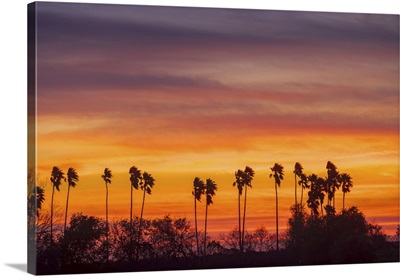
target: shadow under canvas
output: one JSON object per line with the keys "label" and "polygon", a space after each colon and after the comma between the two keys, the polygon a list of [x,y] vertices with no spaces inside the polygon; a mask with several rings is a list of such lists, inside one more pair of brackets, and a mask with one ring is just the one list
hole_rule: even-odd
{"label": "shadow under canvas", "polygon": [[26,263],[22,264],[23,263],[19,263],[17,264],[5,264],[8,266],[20,271],[27,272],[27,265]]}

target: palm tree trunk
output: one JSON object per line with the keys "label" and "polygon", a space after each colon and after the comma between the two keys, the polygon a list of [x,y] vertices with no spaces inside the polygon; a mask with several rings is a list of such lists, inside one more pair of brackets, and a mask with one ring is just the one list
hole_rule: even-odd
{"label": "palm tree trunk", "polygon": [[195,220],[195,224],[196,240],[197,252],[197,256],[199,256],[200,255],[199,248],[198,231],[197,218],[197,209],[196,196],[194,196],[194,206]]}
{"label": "palm tree trunk", "polygon": [[302,186],[301,195],[301,202],[300,203],[302,209],[303,207],[302,203],[303,199],[303,193],[304,189]]}
{"label": "palm tree trunk", "polygon": [[136,259],[137,260],[138,260],[139,250],[139,245],[141,233],[142,224],[142,220],[144,208],[145,198],[146,191],[147,190],[143,189],[143,195],[142,204],[140,220],[139,225],[137,241]]}
{"label": "palm tree trunk", "polygon": [[247,185],[245,185],[245,193],[244,202],[244,206],[243,221],[242,234],[241,243],[242,241],[241,247],[244,252],[244,247],[245,231],[245,219],[246,213],[247,197]]}
{"label": "palm tree trunk", "polygon": [[335,208],[335,191],[333,194],[333,208]]}
{"label": "palm tree trunk", "polygon": [[345,194],[343,191],[343,205],[342,209],[344,212],[345,206]]}
{"label": "palm tree trunk", "polygon": [[50,232],[51,244],[53,244],[53,206],[54,192],[54,188],[55,188],[53,184],[52,195],[51,204],[51,208],[50,225]]}
{"label": "palm tree trunk", "polygon": [[241,215],[240,208],[241,210],[240,205],[240,193],[238,190],[238,221],[239,221],[238,225],[239,229],[238,228],[239,233],[238,237],[239,247],[240,252],[242,252],[241,234],[241,218],[240,220]]}
{"label": "palm tree trunk", "polygon": [[276,241],[277,251],[279,250],[279,246],[278,233],[278,198],[277,187],[277,183],[275,182],[276,199]]}
{"label": "palm tree trunk", "polygon": [[109,232],[108,215],[108,186],[106,181],[106,185],[106,216],[106,261],[108,264],[109,254]]}
{"label": "palm tree trunk", "polygon": [[205,221],[205,228],[204,243],[204,256],[206,256],[207,252],[206,253],[207,241],[207,220],[208,212],[208,208],[207,199],[206,201],[206,206]]}
{"label": "palm tree trunk", "polygon": [[68,190],[67,194],[66,207],[65,215],[64,230],[64,236],[65,234],[67,222],[68,205],[69,200],[70,186],[69,184],[68,186]]}
{"label": "palm tree trunk", "polygon": [[295,173],[295,209],[297,212],[297,176]]}

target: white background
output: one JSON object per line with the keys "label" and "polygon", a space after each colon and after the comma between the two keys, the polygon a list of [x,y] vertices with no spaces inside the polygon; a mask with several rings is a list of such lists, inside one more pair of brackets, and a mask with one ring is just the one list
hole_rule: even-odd
{"label": "white background", "polygon": [[[27,75],[26,63],[27,59],[26,37],[27,33],[26,6],[31,1],[3,0],[1,4],[0,61],[0,81],[1,91],[0,110],[1,114],[0,135],[0,205],[0,275],[26,275],[26,187],[27,125],[26,121],[27,107],[27,87],[26,83]],[[188,0],[184,1],[172,0],[122,1],[124,0],[94,1],[87,0],[86,3],[112,3],[180,6],[215,7],[290,10],[317,11],[359,12],[368,13],[383,13],[400,14],[400,0],[365,0],[361,1],[347,0],[326,1],[296,0],[265,1],[259,0],[228,1],[216,0]],[[200,276],[204,272],[213,276],[222,273],[236,274],[247,273],[258,275],[296,274],[325,275],[351,274],[362,275],[380,275],[384,274],[395,275],[400,271],[400,262],[390,264],[376,264],[329,266],[299,267],[271,268],[228,270],[189,271],[169,272],[125,273],[120,275],[147,275],[154,274],[166,276],[195,274]],[[78,2],[77,1],[62,1],[64,2]]]}

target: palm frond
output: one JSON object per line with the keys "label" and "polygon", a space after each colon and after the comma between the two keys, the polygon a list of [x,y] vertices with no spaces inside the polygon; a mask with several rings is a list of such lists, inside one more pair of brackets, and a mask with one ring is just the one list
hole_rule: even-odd
{"label": "palm frond", "polygon": [[296,162],[295,165],[293,173],[300,177],[301,174],[303,174],[303,166],[298,162]]}
{"label": "palm frond", "polygon": [[281,180],[285,179],[284,178],[284,168],[281,164],[277,163],[275,163],[273,167],[270,168],[272,172],[270,175],[270,179],[273,175],[274,176],[275,182],[280,188]]}
{"label": "palm frond", "polygon": [[61,183],[62,180],[66,181],[66,179],[64,175],[64,172],[60,169],[58,167],[54,166],[52,172],[51,171],[51,176],[50,180],[55,188],[58,190],[56,191],[60,191],[60,187]]}
{"label": "palm frond", "polygon": [[235,172],[235,176],[236,180],[233,184],[233,186],[236,186],[238,190],[240,196],[241,195],[242,195],[244,185],[245,185],[244,179],[245,177],[245,172],[239,169],[239,170]]}
{"label": "palm frond", "polygon": [[71,167],[68,170],[67,174],[67,178],[68,184],[69,186],[74,187],[76,186],[76,182],[80,181],[79,180],[79,177],[75,169]]}
{"label": "palm frond", "polygon": [[205,192],[206,196],[207,205],[213,204],[212,197],[215,196],[215,192],[216,192],[218,188],[217,189],[217,184],[211,179],[207,179],[205,184],[206,188]]}
{"label": "palm frond", "polygon": [[139,185],[142,179],[141,171],[137,168],[137,167],[133,166],[129,169],[130,179],[131,184],[136,190],[139,189]]}
{"label": "palm frond", "polygon": [[205,189],[206,187],[203,181],[198,177],[196,177],[193,182],[194,190],[192,193],[192,195],[194,195],[197,201],[201,202],[201,196],[205,193]]}
{"label": "palm frond", "polygon": [[111,178],[113,177],[112,173],[110,169],[106,167],[104,170],[104,175],[103,173],[102,177],[106,184],[111,184]]}
{"label": "palm frond", "polygon": [[141,190],[144,190],[146,193],[151,194],[151,189],[154,185],[155,179],[151,176],[152,175],[144,171],[143,176],[143,181],[140,185]]}

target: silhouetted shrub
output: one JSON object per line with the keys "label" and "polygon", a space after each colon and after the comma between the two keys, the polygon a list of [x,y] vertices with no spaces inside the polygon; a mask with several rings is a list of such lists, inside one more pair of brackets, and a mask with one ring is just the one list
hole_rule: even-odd
{"label": "silhouetted shrub", "polygon": [[292,217],[289,219],[287,237],[287,245],[292,257],[296,259],[294,263],[303,264],[356,263],[372,262],[377,261],[379,251],[386,245],[385,236],[382,232],[380,227],[367,222],[363,214],[355,206],[344,210],[339,214],[334,214],[330,213],[325,216],[310,216],[305,213],[302,208],[298,209],[292,208]]}

